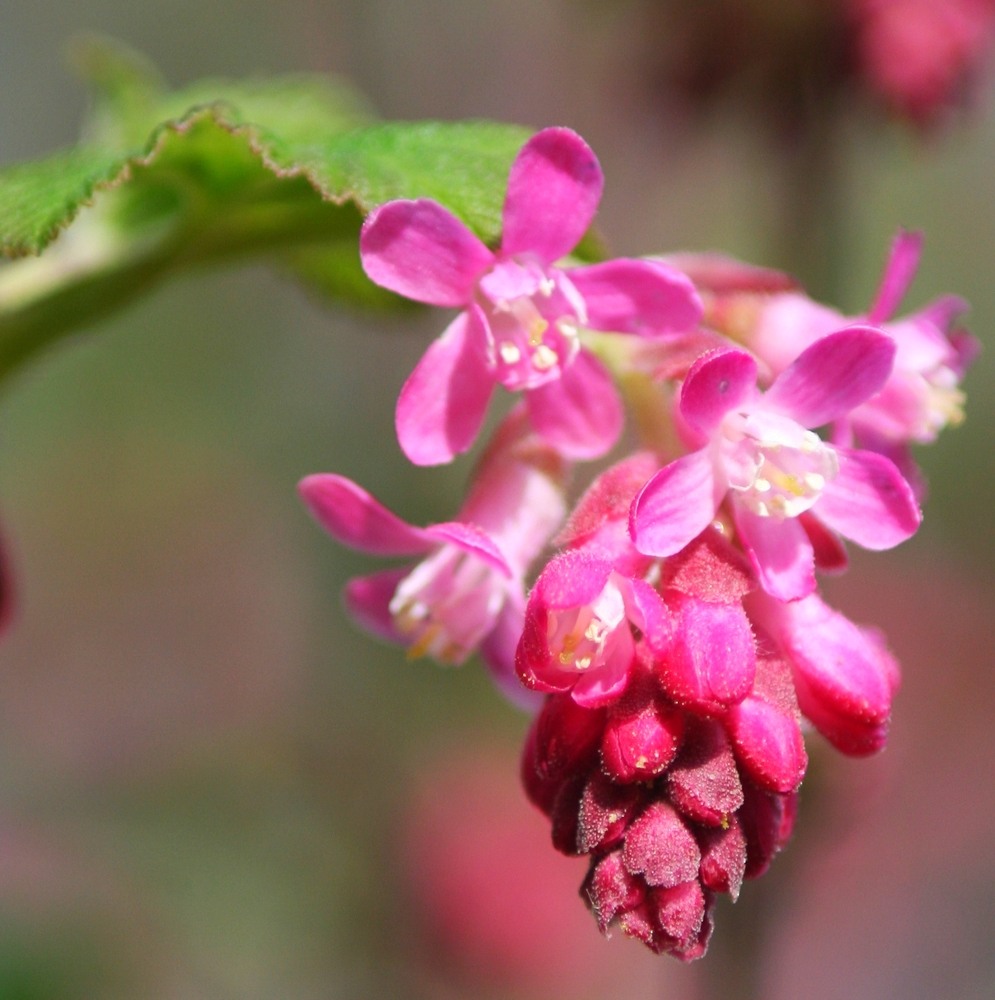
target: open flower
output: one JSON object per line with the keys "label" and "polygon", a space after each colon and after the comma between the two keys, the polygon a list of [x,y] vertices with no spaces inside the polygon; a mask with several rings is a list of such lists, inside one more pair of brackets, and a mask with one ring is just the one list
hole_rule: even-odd
{"label": "open flower", "polygon": [[299,485],[300,495],[318,522],[338,541],[361,551],[384,556],[421,557],[416,563],[353,579],[347,584],[345,596],[348,609],[361,624],[374,634],[408,646],[411,657],[428,655],[445,664],[459,664],[479,650],[501,688],[514,700],[525,700],[514,672],[514,652],[522,626],[525,603],[525,575],[529,565],[559,525],[564,515],[562,488],[565,474],[562,461],[549,448],[535,443],[533,435],[523,435],[522,413],[515,411],[498,431],[495,440],[482,459],[458,520],[421,527],[406,523],[351,480],[330,473],[307,476]]}
{"label": "open flower", "polygon": [[638,635],[654,650],[663,650],[670,640],[670,619],[661,597],[648,582],[617,572],[604,554],[579,549],[562,553],[545,566],[529,596],[523,632],[516,656],[516,670],[526,687],[548,693],[570,690],[575,701],[588,707],[604,704],[617,698],[626,685]]}
{"label": "open flower", "polygon": [[895,353],[894,341],[869,327],[853,327],[825,336],[807,349],[761,394],[756,387],[758,367],[754,357],[740,350],[717,350],[703,356],[692,366],[679,395],[679,417],[699,449],[672,462],[655,475],[635,498],[630,513],[630,528],[637,549],[650,555],[669,556],[678,552],[710,524],[726,498],[739,537],[765,591],[781,600],[795,600],[814,591],[814,548],[801,515],[869,549],[888,549],[910,536],[918,528],[920,513],[911,489],[892,462],[872,452],[837,447],[822,440],[811,430],[837,420],[878,392],[889,376]]}
{"label": "open flower", "polygon": [[560,268],[554,263],[571,251],[591,224],[601,197],[603,176],[596,157],[580,137],[566,128],[549,128],[527,141],[512,165],[503,212],[501,247],[494,253],[464,223],[438,203],[427,199],[390,201],[369,215],[361,232],[361,260],[369,278],[384,287],[421,303],[463,310],[421,359],[401,390],[396,409],[396,427],[401,448],[415,464],[442,464],[473,445],[495,385],[524,393],[532,424],[546,441],[570,458],[590,458],[606,453],[620,433],[623,413],[609,374],[581,342],[584,329],[649,336],[675,334],[694,325],[700,317],[700,303],[690,281],[683,274],[656,261],[619,259],[582,267]]}
{"label": "open flower", "polygon": [[780,372],[794,360],[800,349],[837,330],[849,322],[868,322],[894,341],[896,350],[893,368],[881,391],[842,417],[833,428],[834,439],[847,442],[855,439],[861,446],[888,455],[910,480],[916,478],[915,465],[907,449],[910,443],[932,443],[943,428],[961,422],[964,398],[959,384],[978,350],[977,342],[956,323],[968,307],[961,298],[951,295],[942,296],[913,313],[896,319],[895,313],[917,270],[923,243],[920,233],[901,231],[894,241],[875,300],[865,316],[848,319],[836,310],[815,302],[796,290],[772,295],[757,315],[754,328],[745,341],[774,372]]}

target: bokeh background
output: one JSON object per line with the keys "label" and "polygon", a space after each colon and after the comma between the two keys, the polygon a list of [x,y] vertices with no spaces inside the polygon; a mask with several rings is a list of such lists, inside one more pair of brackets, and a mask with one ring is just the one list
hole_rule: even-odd
{"label": "bokeh background", "polygon": [[[797,837],[768,875],[720,913],[712,954],[691,968],[653,957],[619,935],[603,942],[575,893],[586,865],[553,855],[545,825],[517,790],[517,752],[527,719],[500,700],[477,664],[447,671],[375,644],[346,620],[337,592],[368,561],[338,549],[306,518],[293,487],[307,472],[338,471],[357,479],[414,523],[450,518],[469,464],[435,472],[406,467],[392,435],[395,392],[444,317],[375,320],[334,310],[261,266],[186,275],[41,359],[0,400],[0,511],[17,583],[17,618],[0,646],[0,1000],[359,998],[706,998],[718,985],[725,997],[983,998],[995,995],[995,683],[992,672],[995,538],[991,517],[995,352],[989,349],[968,377],[968,421],[920,456],[931,486],[924,529],[900,552],[861,559],[828,592],[853,618],[885,627],[905,672],[889,750],[871,761],[840,760],[813,739]],[[990,346],[995,318],[995,98],[991,72],[977,81],[969,109],[924,131],[906,127],[847,90],[799,197],[796,126],[739,80],[701,109],[698,84],[653,70],[675,46],[662,3],[513,0],[494,5],[445,0],[159,1],[5,0],[0,18],[0,163],[40,157],[75,140],[86,99],[66,60],[66,43],[78,32],[104,32],[148,54],[172,83],[313,69],[348,76],[386,118],[486,118],[576,127],[597,150],[608,179],[599,225],[616,253],[712,248],[794,271],[851,313],[867,305],[897,226],[925,229],[925,258],[906,308],[949,290],[970,300],[970,329]],[[831,260],[807,208],[831,197]]]}

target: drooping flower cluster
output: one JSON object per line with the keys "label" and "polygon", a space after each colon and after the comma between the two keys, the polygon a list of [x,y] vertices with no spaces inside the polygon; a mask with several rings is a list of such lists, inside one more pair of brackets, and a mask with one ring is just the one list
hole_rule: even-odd
{"label": "drooping flower cluster", "polygon": [[[448,461],[476,439],[494,385],[523,395],[485,449],[456,520],[419,529],[402,521],[352,482],[337,475],[314,475],[301,482],[301,495],[319,522],[339,541],[374,554],[419,559],[348,584],[348,607],[370,631],[451,664],[479,651],[504,690],[521,703],[542,703],[530,729],[521,767],[527,795],[550,819],[555,847],[590,860],[582,891],[603,932],[616,925],[653,949],[689,960],[705,953],[717,894],[738,895],[744,880],[761,874],[790,836],[807,759],[802,727],[806,721],[844,754],[869,755],[885,744],[899,672],[881,637],[824,604],[817,592],[817,572],[846,566],[844,539],[872,550],[889,549],[914,534],[921,519],[909,444],[928,441],[960,412],[959,380],[975,351],[971,339],[953,326],[964,304],[948,297],[901,321],[891,318],[919,260],[919,237],[900,235],[875,304],[864,317],[849,318],[808,300],[783,276],[714,256],[690,256],[577,265],[562,261],[589,226],[601,193],[601,168],[583,140],[567,129],[547,129],[525,144],[511,168],[500,248],[493,252],[448,211],[431,201],[388,202],[367,219],[361,241],[362,262],[375,282],[420,301],[462,310],[403,386],[397,406],[398,439],[409,458],[422,465]],[[568,517],[565,490],[570,466],[611,449],[623,424],[618,388],[624,389],[644,436],[642,446],[594,478]],[[535,563],[554,537],[555,553],[537,573]]]}

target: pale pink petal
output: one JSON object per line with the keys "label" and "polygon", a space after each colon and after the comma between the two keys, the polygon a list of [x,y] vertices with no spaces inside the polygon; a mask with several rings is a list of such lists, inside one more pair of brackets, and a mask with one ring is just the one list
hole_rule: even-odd
{"label": "pale pink petal", "polygon": [[602,194],[603,174],[595,155],[580,136],[567,128],[548,128],[536,134],[525,144],[512,165],[503,212],[502,254],[506,256],[525,253],[534,254],[544,265],[558,260],[574,248],[591,224]]}
{"label": "pale pink petal", "polygon": [[881,389],[892,372],[896,348],[892,339],[872,327],[853,326],[822,337],[809,347],[786,369],[780,374],[763,398],[765,408],[775,409],[809,428],[819,427],[846,415]]}
{"label": "pale pink petal", "polygon": [[472,524],[460,521],[454,521],[430,525],[424,529],[425,536],[439,543],[451,544],[462,550],[475,556],[496,569],[509,579],[513,574],[504,555],[495,543],[484,531]]}
{"label": "pale pink petal", "polygon": [[624,416],[611,376],[597,359],[587,351],[582,350],[559,378],[525,392],[525,398],[531,420],[538,434],[567,458],[583,460],[599,457],[611,449],[621,432]]}
{"label": "pale pink petal", "polygon": [[415,301],[443,307],[462,307],[471,300],[476,279],[494,262],[493,254],[465,224],[436,202],[426,199],[412,201],[404,200],[390,202],[373,211],[366,219],[360,235],[360,253],[363,267],[370,279],[379,285]]}
{"label": "pale pink petal", "polygon": [[839,459],[839,474],[828,483],[813,509],[813,514],[838,533],[867,549],[880,550],[891,548],[913,535],[921,522],[921,513],[913,491],[892,461],[878,453],[837,448]]}
{"label": "pale pink petal", "polygon": [[399,443],[406,456],[416,465],[433,465],[445,463],[471,446],[482,424],[494,384],[484,350],[486,327],[481,311],[475,306],[457,316],[440,338],[431,345],[403,386],[397,402],[395,421]]}
{"label": "pale pink petal", "polygon": [[507,699],[520,708],[531,713],[537,712],[543,702],[543,694],[526,688],[517,675],[515,668],[516,649],[522,632],[524,615],[523,600],[509,597],[499,613],[493,628],[481,645],[480,653],[497,687]]}
{"label": "pale pink petal", "polygon": [[633,502],[630,512],[630,532],[637,549],[647,555],[668,556],[678,552],[710,524],[716,513],[721,497],[716,497],[716,486],[712,458],[707,451],[702,450],[681,457],[660,470],[643,488]]}
{"label": "pale pink petal", "polygon": [[670,613],[659,592],[645,580],[634,578],[627,581],[628,594],[626,600],[627,613],[633,624],[640,632],[649,649],[658,654],[664,652],[670,644],[673,636],[673,626]]}
{"label": "pale pink petal", "polygon": [[405,523],[359,486],[346,478],[332,474],[314,474],[303,479],[298,486],[300,496],[318,523],[338,541],[353,548],[374,554],[391,556],[414,555],[426,552],[434,544],[424,530]]}
{"label": "pale pink petal", "polygon": [[396,627],[389,605],[399,584],[412,569],[408,566],[383,571],[351,579],[344,588],[344,602],[349,613],[367,631],[379,637],[398,644],[405,644],[408,640]]}
{"label": "pale pink petal", "polygon": [[912,282],[920,260],[923,242],[923,236],[921,232],[901,230],[894,241],[875,300],[867,316],[868,321],[873,324],[882,323],[893,315]]}
{"label": "pale pink petal", "polygon": [[749,556],[763,588],[769,594],[783,601],[791,601],[805,596],[814,590],[815,584],[813,548],[803,527],[796,518],[763,517],[748,510],[739,504],[733,504],[735,523],[743,546]]}
{"label": "pale pink petal", "polygon": [[754,395],[758,370],[756,362],[751,355],[739,350],[716,350],[700,357],[691,367],[681,389],[679,405],[681,416],[689,428],[705,438],[709,437],[729,411],[740,407]]}
{"label": "pale pink petal", "polygon": [[584,299],[590,328],[599,331],[618,332],[649,336],[682,332],[695,326],[702,317],[702,303],[689,278],[677,270],[649,260],[617,259],[598,264],[570,269],[566,274]]}
{"label": "pale pink petal", "polygon": [[590,709],[601,707],[617,700],[627,685],[630,667],[632,662],[633,646],[631,641],[619,643],[604,663],[595,671],[580,675],[571,689],[571,696],[577,704]]}

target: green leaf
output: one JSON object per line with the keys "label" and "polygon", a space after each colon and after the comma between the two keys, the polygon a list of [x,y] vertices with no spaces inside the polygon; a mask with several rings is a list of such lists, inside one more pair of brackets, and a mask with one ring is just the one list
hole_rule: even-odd
{"label": "green leaf", "polygon": [[[298,76],[233,82],[214,79],[167,93],[154,70],[139,56],[93,41],[80,48],[77,58],[96,93],[80,146],[35,163],[0,169],[0,251],[11,258],[37,256],[0,266],[0,377],[56,339],[118,307],[178,269],[253,255],[267,257],[337,300],[360,306],[382,306],[397,300],[370,284],[359,266],[357,238],[362,219],[373,207],[395,198],[433,197],[463,219],[486,243],[496,244],[509,166],[529,133],[522,128],[488,122],[376,122],[354,92],[326,77]],[[588,258],[598,256],[598,245],[588,240],[582,249]]]}

